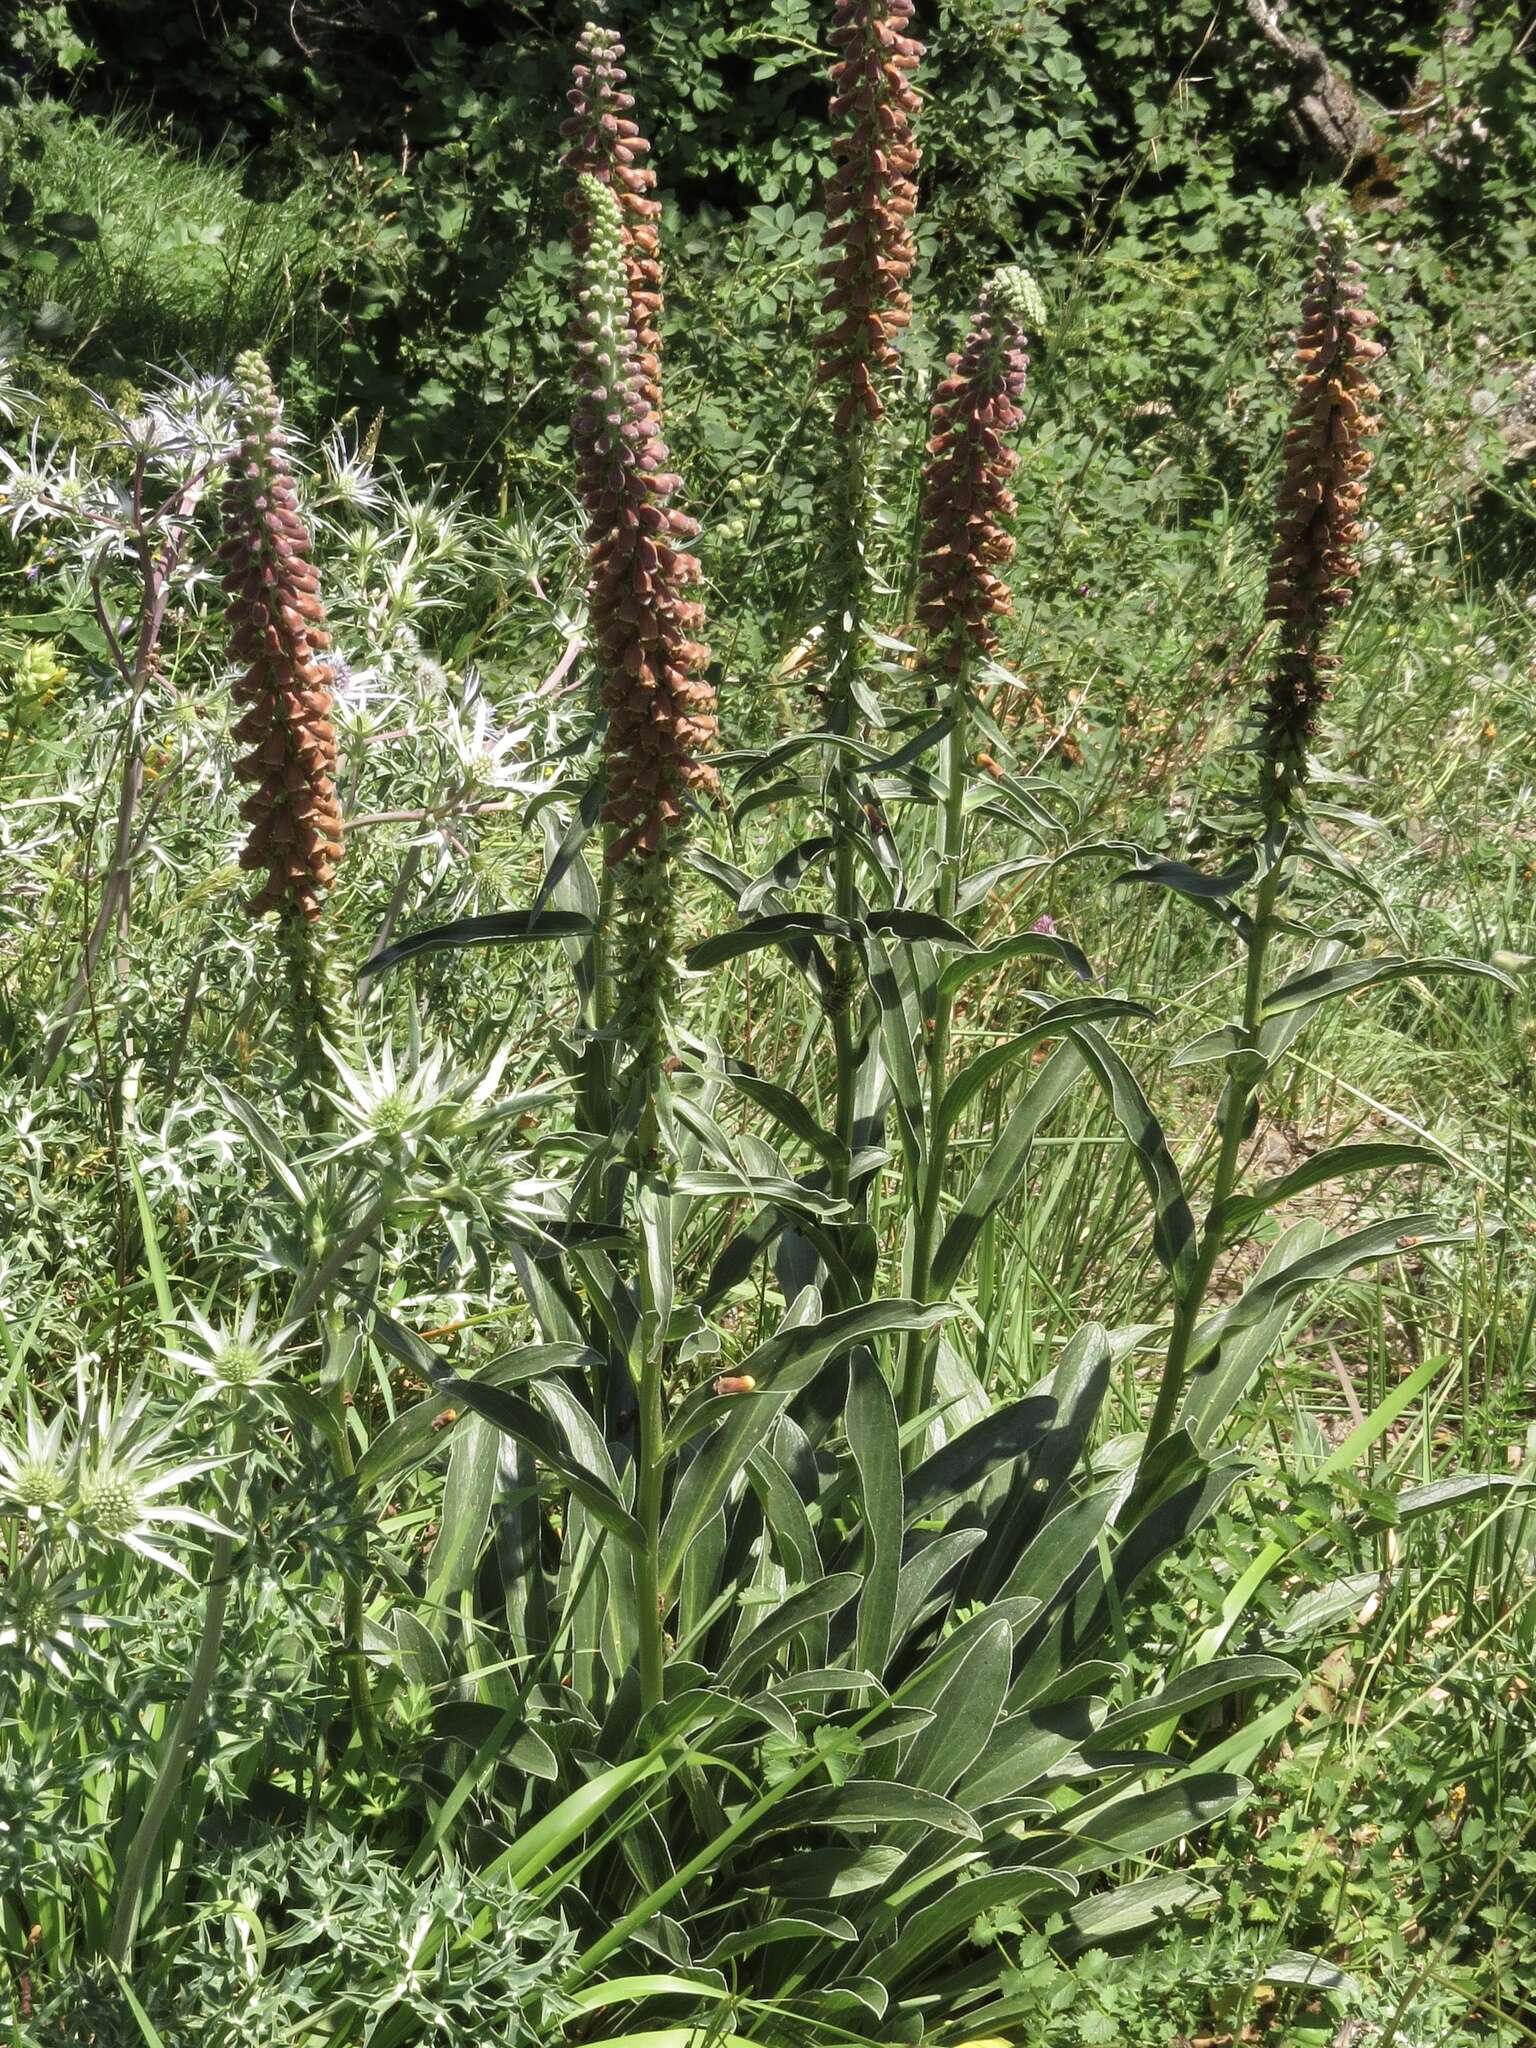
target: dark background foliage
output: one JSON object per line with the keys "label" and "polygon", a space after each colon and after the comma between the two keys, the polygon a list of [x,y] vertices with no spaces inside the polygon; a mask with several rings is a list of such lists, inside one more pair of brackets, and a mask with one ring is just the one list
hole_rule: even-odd
{"label": "dark background foliage", "polygon": [[[312,274],[289,280],[295,305],[269,307],[269,331],[293,386],[384,417],[385,445],[506,484],[502,445],[516,439],[515,485],[560,445],[552,380],[564,318],[559,119],[578,9],[566,6],[298,4],[275,0],[168,8],[155,0],[32,4],[10,10],[14,71],[33,100],[67,96],[76,111],[157,126],[183,148],[237,163],[250,196],[281,206],[320,186],[322,234]],[[1497,4],[1448,10],[1436,0],[1313,0],[1284,32],[1313,40],[1359,103],[1369,142],[1343,165],[1295,117],[1302,81],[1239,0],[927,0],[918,15],[931,54],[925,68],[923,301],[939,315],[959,307],[990,263],[1021,255],[1050,279],[1107,238],[1192,260],[1260,258],[1268,208],[1341,174],[1394,236],[1409,222],[1423,238],[1419,292],[1460,287],[1462,259],[1518,261],[1525,251],[1532,91],[1518,11]],[[690,295],[750,255],[778,258],[786,291],[766,309],[780,326],[812,295],[826,116],[821,12],[807,0],[634,0],[614,7],[673,218],[673,326],[685,361],[699,325]],[[94,349],[104,359],[124,337],[105,334]]]}

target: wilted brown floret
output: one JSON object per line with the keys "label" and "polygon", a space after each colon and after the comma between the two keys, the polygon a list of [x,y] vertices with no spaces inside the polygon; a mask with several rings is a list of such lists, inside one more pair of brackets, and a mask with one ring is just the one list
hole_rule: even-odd
{"label": "wilted brown floret", "polygon": [[951,356],[932,403],[921,509],[923,526],[918,615],[929,641],[933,665],[956,673],[972,652],[991,653],[997,645],[993,620],[1011,610],[1011,594],[995,571],[1011,559],[1015,546],[1006,526],[1016,507],[1007,483],[1018,458],[1005,437],[1017,426],[1027,369],[1024,320],[1026,308],[1019,273],[1004,272],[984,291],[963,350]]}
{"label": "wilted brown floret", "polygon": [[263,359],[247,353],[236,362],[238,451],[231,463],[223,498],[224,541],[221,547],[232,659],[244,667],[233,693],[246,708],[233,736],[249,750],[235,767],[239,779],[256,785],[240,809],[252,828],[239,860],[245,869],[266,871],[266,879],[247,905],[255,917],[291,904],[309,921],[319,916],[320,894],[331,885],[342,850],[342,825],[334,784],[336,755],[328,668],[321,657],[330,644],[307,530],[299,512],[280,421],[280,405]]}
{"label": "wilted brown floret", "polygon": [[1368,368],[1384,351],[1369,335],[1376,316],[1364,305],[1359,266],[1347,255],[1347,229],[1327,230],[1306,298],[1295,351],[1299,374],[1287,440],[1268,590],[1267,615],[1280,623],[1280,648],[1264,707],[1266,754],[1285,778],[1298,781],[1337,659],[1323,644],[1331,623],[1348,603],[1359,570],[1360,512],[1372,456],[1363,441],[1380,425],[1367,411],[1380,395]]}
{"label": "wilted brown floret", "polygon": [[589,234],[580,187],[581,177],[591,175],[613,192],[621,213],[630,322],[646,396],[652,407],[660,408],[659,360],[662,293],[659,229],[661,205],[654,197],[655,173],[647,161],[651,148],[633,117],[634,97],[629,91],[622,41],[610,27],[588,22],[579,39],[568,99],[572,111],[560,130],[570,145],[562,163],[574,181],[565,199],[573,214],[572,242],[579,257],[586,251]]}
{"label": "wilted brown floret", "polygon": [[875,376],[898,365],[892,336],[908,325],[910,303],[906,285],[916,258],[909,224],[915,211],[918,156],[911,124],[920,102],[908,79],[922,58],[923,45],[906,33],[913,11],[912,0],[837,0],[830,37],[838,54],[831,70],[834,172],[827,186],[824,276],[830,281],[823,309],[829,326],[821,338],[820,380],[839,387],[835,431],[845,434],[860,417],[876,421],[883,411]]}
{"label": "wilted brown floret", "polygon": [[684,814],[687,795],[714,793],[719,783],[714,769],[702,756],[716,734],[715,695],[705,676],[709,651],[696,639],[703,607],[684,593],[699,580],[699,562],[679,545],[696,534],[698,524],[672,502],[681,480],[669,469],[669,458],[625,311],[625,278],[620,216],[612,195],[589,177],[581,184],[590,230],[578,300],[578,355],[582,394],[574,427],[589,518],[591,634],[607,713],[605,822],[612,828],[607,854],[610,864],[662,855]]}

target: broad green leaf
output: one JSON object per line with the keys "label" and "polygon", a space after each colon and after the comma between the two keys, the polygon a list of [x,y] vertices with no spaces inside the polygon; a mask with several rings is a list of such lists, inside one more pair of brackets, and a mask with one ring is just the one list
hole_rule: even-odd
{"label": "broad green leaf", "polygon": [[437,1534],[427,1566],[427,1593],[433,1606],[444,1607],[472,1578],[488,1526],[496,1476],[499,1443],[496,1431],[472,1415],[454,1435]]}
{"label": "broad green leaf", "polygon": [[752,1452],[766,1440],[777,1416],[833,1356],[883,1335],[930,1328],[950,1314],[950,1309],[897,1300],[864,1304],[780,1331],[742,1359],[736,1370],[755,1379],[760,1392],[747,1406],[734,1406],[683,1473],[662,1530],[661,1575],[662,1590],[670,1592],[688,1545],[725,1499]]}
{"label": "broad green leaf", "polygon": [[715,1967],[777,1941],[807,1939],[847,1942],[855,1939],[857,1931],[852,1922],[838,1914],[819,1914],[802,1909],[794,1914],[776,1912],[761,1924],[731,1932],[721,1938],[708,1953],[699,1959],[703,1967]]}
{"label": "broad green leaf", "polygon": [[848,1157],[847,1149],[835,1135],[824,1128],[808,1106],[789,1089],[764,1080],[733,1065],[724,1075],[729,1085],[763,1110],[784,1129],[811,1147],[828,1165],[837,1165]]}
{"label": "broad green leaf", "polygon": [[1406,1250],[1474,1242],[1478,1234],[1475,1227],[1446,1231],[1432,1214],[1415,1213],[1368,1226],[1304,1255],[1256,1280],[1236,1302],[1201,1324],[1190,1351],[1196,1367],[1209,1357],[1214,1348],[1234,1333],[1265,1320],[1274,1308],[1321,1282],[1334,1280],[1359,1265],[1384,1261]]}
{"label": "broad green leaf", "polygon": [[1066,1909],[1067,1930],[1055,1937],[1054,1947],[1068,1957],[1173,1923],[1218,1903],[1221,1895],[1185,1872],[1161,1872],[1077,1902]]}
{"label": "broad green leaf", "polygon": [[988,1154],[942,1238],[934,1258],[931,1279],[935,1293],[946,1295],[953,1287],[986,1220],[1007,1200],[1023,1174],[1031,1145],[1046,1117],[1055,1109],[1084,1069],[1085,1061],[1075,1040],[1059,1044],[1033,1079]]}
{"label": "broad green leaf", "polygon": [[831,849],[835,843],[831,835],[818,835],[802,842],[780,858],[766,873],[750,882],[738,898],[738,912],[745,919],[752,918],[760,911],[768,897],[775,892],[794,889],[811,866]]}
{"label": "broad green leaf", "polygon": [[1136,1079],[1117,1050],[1091,1025],[1075,1029],[1072,1040],[1098,1079],[1114,1115],[1130,1142],[1154,1206],[1154,1250],[1180,1286],[1189,1283],[1196,1254],[1195,1226],[1178,1171],[1161,1126]]}
{"label": "broad green leaf", "polygon": [[980,1627],[966,1653],[954,1661],[938,1691],[927,1693],[920,1682],[902,1691],[903,1700],[933,1708],[934,1722],[918,1734],[900,1762],[900,1782],[945,1794],[973,1765],[986,1746],[1001,1713],[1008,1688],[1013,1641],[1012,1630],[1001,1620]]}
{"label": "broad green leaf", "polygon": [[840,1786],[818,1788],[793,1795],[771,1816],[774,1832],[823,1825],[906,1824],[980,1840],[981,1830],[964,1807],[931,1791],[910,1784],[873,1779],[852,1779]]}
{"label": "broad green leaf", "polygon": [[909,1525],[935,1513],[940,1507],[979,1484],[993,1472],[1028,1455],[1042,1445],[1057,1422],[1055,1403],[1037,1396],[1029,1396],[1003,1406],[948,1442],[917,1466],[907,1481],[905,1518]]}
{"label": "broad green leaf", "polygon": [[738,1691],[801,1630],[838,1612],[860,1593],[860,1576],[852,1572],[831,1574],[787,1596],[733,1648],[720,1668],[720,1685]]}
{"label": "broad green leaf", "polygon": [[661,1972],[609,1979],[574,1994],[573,2002],[581,2011],[590,2011],[621,2003],[640,2003],[650,1998],[686,1996],[709,2001],[721,2001],[729,1995],[718,1981],[694,1978]]}
{"label": "broad green leaf", "polygon": [[635,1758],[604,1770],[573,1791],[548,1814],[519,1835],[493,1866],[498,1875],[504,1871],[514,1885],[526,1888],[538,1879],[590,1828],[600,1822],[617,1799],[669,1768],[666,1758],[658,1753]]}
{"label": "broad green leaf", "polygon": [[612,1491],[592,1475],[591,1470],[574,1455],[559,1427],[527,1400],[508,1389],[484,1385],[475,1380],[455,1377],[444,1383],[444,1392],[493,1426],[523,1443],[562,1478],[601,1524],[633,1550],[645,1540],[640,1526]]}
{"label": "broad green leaf", "polygon": [[902,1863],[905,1852],[896,1846],[875,1845],[863,1848],[811,1850],[764,1862],[754,1857],[739,1873],[738,1882],[745,1889],[766,1890],[770,1898],[795,1901],[822,1900],[856,1895],[886,1885]]}
{"label": "broad green leaf", "polygon": [[485,945],[533,943],[587,935],[593,930],[590,919],[575,912],[551,909],[535,914],[529,910],[506,911],[468,917],[401,938],[359,966],[358,980],[371,980],[409,958],[438,951],[467,949]]}
{"label": "broad green leaf", "polygon": [[1090,963],[1080,949],[1060,937],[1029,932],[1016,935],[947,963],[939,975],[938,988],[941,995],[952,996],[970,980],[1004,966],[1016,958],[1039,958],[1066,968],[1080,980],[1089,981],[1093,979]]}
{"label": "broad green leaf", "polygon": [[1152,1013],[1143,1005],[1116,998],[1103,997],[1063,1002],[1044,1010],[1029,1028],[1007,1041],[988,1049],[959,1070],[945,1091],[939,1114],[945,1131],[952,1130],[971,1101],[1003,1070],[1047,1039],[1070,1033],[1077,1026],[1125,1016],[1149,1017]]}
{"label": "broad green leaf", "polygon": [[1048,1772],[1085,1745],[1094,1742],[1104,1711],[1101,1701],[1085,1697],[1038,1711],[1009,1714],[998,1722],[981,1753],[954,1790],[954,1799],[971,1811],[1025,1792]]}
{"label": "broad green leaf", "polygon": [[812,937],[851,938],[853,928],[844,920],[825,912],[796,912],[756,918],[732,930],[711,936],[691,947],[685,956],[685,965],[693,972],[707,971],[754,951]]}
{"label": "broad green leaf", "polygon": [[845,1432],[858,1477],[863,1543],[863,1586],[859,1601],[855,1657],[863,1668],[883,1673],[891,1651],[901,1560],[903,1521],[903,1489],[899,1426],[889,1383],[866,1347],[853,1353],[844,1419]]}
{"label": "broad green leaf", "polygon": [[1111,1715],[1099,1730],[1098,1742],[1107,1745],[1121,1745],[1151,1729],[1170,1726],[1183,1716],[1225,1698],[1263,1686],[1296,1682],[1298,1675],[1294,1667],[1276,1658],[1260,1654],[1218,1659],[1180,1674],[1152,1696]]}
{"label": "broad green leaf", "polygon": [[[1292,1315],[1291,1299],[1283,1296],[1260,1318],[1224,1337],[1214,1350],[1206,1352],[1187,1384],[1178,1419],[1201,1450],[1206,1449],[1278,1346]],[[1269,1247],[1255,1277],[1260,1284],[1320,1249],[1327,1239],[1323,1225],[1313,1219],[1305,1219],[1288,1230]],[[1202,1357],[1197,1338],[1196,1357]]]}
{"label": "broad green leaf", "polygon": [[1073,1897],[1077,1884],[1067,1873],[1022,1865],[1015,1866],[954,1885],[938,1898],[905,1918],[894,1941],[870,1955],[864,1967],[883,1982],[894,1986],[912,1973],[923,1960],[941,1948],[951,1955],[958,1938],[981,1914],[1049,1894],[1053,1910],[1062,1896]]}
{"label": "broad green leaf", "polygon": [[360,1500],[378,1486],[392,1481],[434,1452],[448,1449],[442,1417],[452,1413],[440,1395],[422,1401],[401,1412],[375,1437],[357,1463],[353,1483]]}
{"label": "broad green leaf", "polygon": [[1471,976],[1490,980],[1511,993],[1518,993],[1518,984],[1502,971],[1485,963],[1461,958],[1433,956],[1417,960],[1388,956],[1380,958],[1349,961],[1307,973],[1288,982],[1264,997],[1262,1015],[1266,1019],[1395,980],[1446,975]]}
{"label": "broad green leaf", "polygon": [[866,971],[879,1013],[881,1048],[894,1092],[909,1170],[920,1171],[924,1155],[924,1100],[916,1049],[923,1044],[924,1034],[918,998],[878,933],[864,931],[860,940]]}
{"label": "broad green leaf", "polygon": [[1228,1235],[1248,1229],[1258,1216],[1283,1202],[1320,1185],[1358,1173],[1376,1172],[1408,1166],[1443,1167],[1443,1155],[1424,1145],[1381,1141],[1342,1145],[1321,1152],[1288,1173],[1261,1185],[1248,1194],[1235,1196],[1225,1207],[1221,1220],[1222,1231]]}
{"label": "broad green leaf", "polygon": [[1250,1797],[1254,1787],[1244,1778],[1233,1778],[1229,1772],[1198,1772],[1170,1780],[1150,1792],[1131,1792],[1103,1807],[1096,1793],[1052,1818],[1074,1839],[1062,1858],[1066,1868],[1080,1875],[1139,1857],[1204,1830]]}

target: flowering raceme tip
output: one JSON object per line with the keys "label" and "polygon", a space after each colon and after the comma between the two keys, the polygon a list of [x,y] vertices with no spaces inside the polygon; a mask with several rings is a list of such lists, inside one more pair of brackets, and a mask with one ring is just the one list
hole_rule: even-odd
{"label": "flowering raceme tip", "polygon": [[620,211],[629,314],[644,391],[652,407],[660,407],[659,362],[662,275],[659,238],[660,204],[654,197],[655,173],[646,160],[651,148],[633,117],[634,100],[624,67],[624,46],[615,31],[600,24],[587,23],[579,39],[568,100],[572,111],[560,130],[570,145],[562,163],[576,181],[565,202],[574,214],[572,240],[579,256],[585,253],[590,233],[580,180],[589,175],[612,192]]}
{"label": "flowering raceme tip", "polygon": [[248,750],[236,766],[239,779],[256,785],[240,807],[252,830],[240,857],[243,868],[266,871],[266,879],[248,904],[252,916],[292,907],[310,922],[319,915],[321,894],[332,884],[342,851],[342,823],[334,783],[336,752],[328,665],[321,658],[330,645],[307,528],[299,512],[277,396],[264,360],[248,352],[235,365],[238,443],[223,494],[224,539],[220,549],[232,659],[243,667],[233,694],[246,708],[233,733]]}
{"label": "flowering raceme tip", "polygon": [[659,417],[649,398],[628,316],[622,222],[615,196],[595,179],[584,175],[580,189],[589,229],[578,294],[577,346],[581,392],[575,423],[589,523],[591,632],[607,715],[605,820],[611,832],[606,858],[612,864],[664,855],[685,814],[687,796],[714,794],[719,780],[703,754],[716,737],[715,697],[705,675],[709,652],[694,636],[702,623],[702,606],[684,595],[700,576],[698,560],[678,545],[697,533],[697,523],[671,502],[681,480],[669,470]]}
{"label": "flowering raceme tip", "polygon": [[1348,604],[1359,569],[1358,552],[1365,481],[1374,460],[1364,441],[1380,425],[1367,411],[1380,395],[1368,372],[1384,351],[1370,336],[1376,317],[1365,305],[1359,265],[1348,255],[1349,229],[1341,225],[1326,228],[1304,306],[1294,352],[1299,374],[1287,436],[1267,597],[1268,616],[1280,624],[1280,646],[1264,705],[1265,753],[1282,788],[1304,779],[1306,754],[1338,658],[1323,646],[1329,627]]}
{"label": "flowering raceme tip", "polygon": [[920,102],[909,81],[923,54],[923,45],[907,33],[913,12],[912,0],[837,0],[830,37],[837,54],[831,69],[834,172],[826,187],[825,331],[821,340],[820,381],[838,387],[835,431],[846,434],[860,419],[878,420],[883,410],[876,379],[898,365],[893,336],[909,323],[910,303],[906,286],[916,258],[909,224],[916,210],[918,153],[911,127]]}
{"label": "flowering raceme tip", "polygon": [[1007,483],[1018,458],[1006,438],[1017,425],[1028,366],[1025,344],[1027,327],[1040,325],[1040,299],[1029,273],[1016,267],[1001,271],[983,291],[962,351],[951,355],[932,404],[921,508],[923,529],[918,608],[935,666],[958,673],[973,652],[990,653],[996,648],[995,618],[1011,610],[1010,592],[995,571],[1011,559],[1015,545],[1005,526],[1016,508]]}

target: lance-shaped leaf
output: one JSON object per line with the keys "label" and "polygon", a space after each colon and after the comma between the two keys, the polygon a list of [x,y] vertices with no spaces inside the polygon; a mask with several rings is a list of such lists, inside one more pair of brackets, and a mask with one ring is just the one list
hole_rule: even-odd
{"label": "lance-shaped leaf", "polygon": [[931,1278],[935,1292],[946,1295],[953,1286],[988,1218],[1008,1199],[1024,1171],[1030,1147],[1046,1117],[1056,1108],[1086,1065],[1075,1040],[1062,1043],[1053,1051],[1011,1114],[942,1237],[934,1259]]}
{"label": "lance-shaped leaf", "polygon": [[1321,1185],[1356,1174],[1392,1170],[1407,1166],[1442,1166],[1443,1156],[1426,1145],[1381,1141],[1334,1146],[1310,1158],[1291,1171],[1227,1202],[1220,1223],[1225,1234],[1247,1230],[1258,1216],[1285,1201]]}
{"label": "lance-shaped leaf", "polygon": [[855,1656],[861,1667],[882,1673],[891,1651],[901,1558],[903,1519],[903,1489],[899,1426],[889,1383],[866,1347],[853,1353],[843,1425],[857,1475],[864,1548],[863,1588],[859,1604]]}
{"label": "lance-shaped leaf", "polygon": [[669,1591],[693,1538],[722,1504],[753,1451],[765,1442],[778,1415],[834,1356],[879,1336],[911,1330],[927,1330],[950,1315],[951,1309],[899,1300],[864,1304],[780,1331],[742,1359],[736,1371],[755,1380],[759,1391],[748,1403],[733,1404],[713,1437],[706,1441],[680,1479],[662,1531],[660,1579],[664,1591]]}
{"label": "lance-shaped leaf", "polygon": [[473,948],[486,945],[535,943],[588,935],[593,927],[590,919],[572,911],[549,909],[536,913],[530,910],[513,910],[463,918],[401,938],[363,963],[358,970],[359,979],[371,979],[416,955]]}
{"label": "lance-shaped leaf", "polygon": [[1297,1008],[1305,1008],[1394,980],[1445,975],[1469,976],[1490,980],[1510,993],[1518,993],[1518,985],[1507,975],[1489,964],[1455,957],[1432,957],[1416,960],[1389,956],[1380,958],[1350,961],[1306,973],[1282,985],[1264,998],[1262,1015],[1267,1019]]}
{"label": "lance-shaped leaf", "polygon": [[544,1464],[555,1470],[598,1521],[632,1550],[644,1544],[643,1531],[611,1487],[601,1482],[583,1455],[591,1443],[573,1447],[559,1423],[569,1420],[576,1403],[562,1406],[559,1422],[542,1412],[518,1393],[457,1376],[445,1383],[445,1392],[497,1428],[526,1445]]}

